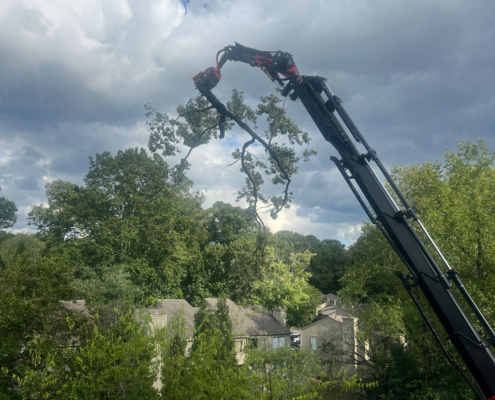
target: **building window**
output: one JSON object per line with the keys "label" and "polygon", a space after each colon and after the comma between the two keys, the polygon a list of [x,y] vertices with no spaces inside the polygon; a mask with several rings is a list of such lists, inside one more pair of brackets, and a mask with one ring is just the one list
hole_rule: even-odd
{"label": "building window", "polygon": [[166,327],[167,323],[167,315],[163,314],[159,314],[156,312],[152,314],[151,315],[151,320],[153,328],[157,328],[155,329]]}
{"label": "building window", "polygon": [[313,336],[311,338],[311,346],[312,350],[316,351],[317,349],[317,343],[316,338],[317,337]]}
{"label": "building window", "polygon": [[275,348],[280,348],[285,347],[286,343],[285,342],[285,337],[273,337],[272,340],[272,348],[277,349]]}
{"label": "building window", "polygon": [[258,348],[258,339],[256,338],[250,338],[250,342],[252,347],[254,348]]}

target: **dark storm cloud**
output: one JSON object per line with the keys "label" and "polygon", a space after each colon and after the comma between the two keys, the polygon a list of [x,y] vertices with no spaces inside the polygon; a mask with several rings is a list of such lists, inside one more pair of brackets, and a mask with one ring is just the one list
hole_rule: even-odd
{"label": "dark storm cloud", "polygon": [[32,204],[40,203],[42,191],[42,187],[48,173],[46,156],[31,146],[21,146],[20,148],[9,153],[0,152],[0,186],[2,190],[2,196],[14,201],[19,209],[19,216],[17,224],[21,229],[27,226],[27,214]]}
{"label": "dark storm cloud", "polygon": [[0,118],[5,121],[21,125],[30,130],[46,126],[54,126],[62,122],[83,123],[97,122],[126,125],[142,115],[142,110],[134,106],[130,107],[103,93],[99,93],[89,90],[83,83],[78,81],[78,76],[64,66],[48,62],[38,67],[35,76],[31,76],[24,82],[4,95],[0,109]]}
{"label": "dark storm cloud", "polygon": [[19,179],[16,183],[16,187],[21,190],[38,190],[39,188],[38,181],[35,176],[27,176]]}
{"label": "dark storm cloud", "polygon": [[[216,50],[236,41],[254,48],[286,50],[293,54],[301,73],[325,75],[332,90],[343,99],[346,109],[388,168],[394,164],[427,162],[439,158],[445,149],[455,149],[458,140],[482,137],[490,148],[494,149],[495,103],[495,2],[457,0],[401,2],[386,0],[378,2],[302,1],[209,1],[206,8],[204,1],[154,0],[139,1],[109,0],[67,3],[61,0],[39,0],[28,2],[5,0],[0,10],[0,168],[4,195],[14,200],[24,209],[43,200],[43,182],[55,179],[65,179],[80,183],[88,167],[88,156],[97,152],[147,145],[142,105],[149,102],[159,110],[170,112],[196,94],[191,79],[198,71],[214,64]],[[329,157],[337,152],[322,139],[300,103],[286,104],[289,113],[314,139],[312,145],[320,152],[312,162],[302,164],[292,186],[296,211],[291,216],[308,234],[313,226],[319,234],[338,234],[351,240],[357,236],[356,226],[365,216]],[[234,142],[214,143],[193,153],[191,175],[198,190],[208,188],[209,201],[235,199],[235,192],[244,179],[234,167],[226,168]],[[260,96],[273,92],[273,88],[260,71],[237,62],[224,66],[222,82],[215,91],[220,98],[227,99],[233,86],[243,90],[247,101],[254,106]],[[21,216],[18,227],[26,223]]]}

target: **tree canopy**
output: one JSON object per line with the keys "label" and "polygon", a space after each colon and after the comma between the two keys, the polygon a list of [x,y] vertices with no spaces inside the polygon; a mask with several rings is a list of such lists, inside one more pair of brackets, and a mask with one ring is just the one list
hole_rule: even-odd
{"label": "tree canopy", "polygon": [[8,200],[4,197],[0,197],[0,229],[5,229],[10,228],[14,225],[17,220],[17,215],[16,213],[18,210],[14,202]]}
{"label": "tree canopy", "polygon": [[[374,367],[381,365],[384,369],[379,373],[390,399],[401,393],[408,393],[414,398],[474,398],[456,370],[448,363],[401,283],[394,275],[395,270],[407,271],[379,231],[370,224],[365,224],[362,235],[349,250],[351,264],[341,280],[343,299],[360,317],[362,335],[371,337],[377,332],[393,341],[384,348],[379,342],[375,344]],[[477,143],[460,142],[458,152],[446,151],[443,160],[419,165],[394,167],[393,175],[452,266],[458,272],[469,291],[489,321],[495,322],[493,288],[493,225],[495,221],[493,190],[495,183],[495,154],[489,152],[482,140]],[[429,308],[426,300],[422,302],[443,337],[443,330]],[[397,372],[406,370],[409,376],[397,380]],[[433,379],[435,386],[429,384]]]}

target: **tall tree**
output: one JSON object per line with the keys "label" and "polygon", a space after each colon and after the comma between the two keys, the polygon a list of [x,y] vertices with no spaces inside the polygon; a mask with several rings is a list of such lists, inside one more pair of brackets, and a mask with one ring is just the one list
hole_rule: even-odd
{"label": "tall tree", "polygon": [[[393,170],[394,177],[453,267],[457,270],[471,294],[489,320],[495,322],[495,297],[491,288],[494,284],[494,265],[492,252],[495,223],[494,195],[495,181],[495,157],[480,140],[478,144],[470,142],[460,142],[458,152],[447,151],[444,155],[444,160],[420,165],[397,167]],[[349,251],[351,264],[341,282],[344,301],[350,306],[355,305],[355,312],[359,315],[362,330],[370,335],[377,331],[394,340],[393,350],[387,349],[395,357],[393,361],[384,363],[390,366],[406,362],[410,367],[410,380],[394,384],[394,373],[390,368],[384,368],[384,386],[389,385],[390,393],[404,391],[405,384],[412,398],[444,398],[462,393],[458,398],[472,398],[472,394],[453,367],[449,365],[399,280],[394,275],[394,270],[407,271],[385,240],[373,226],[366,224],[361,236]],[[434,316],[433,320],[440,333],[444,336],[442,328]],[[422,299],[423,306],[432,314],[426,301]]]}
{"label": "tall tree", "polygon": [[315,315],[316,306],[320,303],[321,295],[318,290],[311,286],[308,282],[311,275],[308,271],[311,258],[314,255],[306,251],[305,253],[291,254],[287,262],[282,261],[276,257],[273,247],[267,247],[264,256],[262,267],[259,278],[254,283],[254,288],[251,299],[253,303],[262,305],[271,311],[273,308],[280,307],[287,308],[288,324],[295,326],[303,326],[311,322]]}
{"label": "tall tree", "polygon": [[[250,367],[253,383],[263,388],[263,392],[259,394],[258,398],[267,400],[276,399],[323,399],[322,395],[329,387],[334,386],[335,382],[331,381],[324,382],[322,378],[324,375],[324,371],[316,356],[311,350],[303,349],[294,350],[289,347],[285,347],[267,352],[260,349],[252,349],[247,352],[247,363]],[[321,379],[314,379],[318,377]]]}
{"label": "tall tree", "polygon": [[229,245],[233,241],[239,239],[242,235],[249,234],[254,234],[256,231],[256,223],[252,215],[246,210],[244,210],[240,207],[235,207],[227,203],[217,201],[207,212],[208,216],[205,222],[205,225],[209,235],[208,239],[208,243],[215,244]]}
{"label": "tall tree", "polygon": [[[444,155],[445,161],[408,167],[397,167],[393,174],[398,177],[413,205],[418,211],[432,234],[440,244],[449,261],[461,275],[467,286],[486,305],[495,303],[495,296],[490,289],[495,283],[495,201],[495,153],[490,153],[481,138],[478,143],[461,141],[457,152],[447,151]],[[491,319],[495,321],[495,309],[491,307],[486,309]]]}
{"label": "tall tree", "polygon": [[29,344],[30,356],[30,364],[20,379],[20,390],[24,398],[95,399],[123,398],[128,399],[159,399],[158,391],[152,386],[157,378],[158,362],[156,347],[157,337],[145,335],[146,325],[135,320],[131,312],[123,315],[108,330],[98,326],[92,321],[88,322],[87,335],[82,337],[74,329],[69,318],[66,331],[74,334],[72,341],[63,346],[55,347],[47,346],[43,338],[37,338]]}
{"label": "tall tree", "polygon": [[18,390],[18,382],[15,377],[22,376],[31,364],[30,344],[35,340],[43,338],[45,350],[60,347],[66,347],[73,334],[67,328],[66,317],[71,317],[78,327],[82,322],[78,315],[68,310],[60,304],[60,300],[74,298],[75,290],[72,280],[72,272],[63,259],[45,258],[25,252],[6,259],[7,263],[0,270],[0,365],[2,369],[0,373],[0,398],[11,399],[22,398]]}
{"label": "tall tree", "polygon": [[164,344],[164,359],[168,360],[163,367],[163,384],[162,397],[166,399],[219,399],[250,399],[252,392],[259,393],[258,389],[252,384],[248,374],[247,366],[239,366],[237,362],[234,344],[234,337],[229,310],[225,299],[219,299],[216,310],[207,309],[205,301],[201,304],[199,310],[195,315],[194,339],[190,354],[186,357],[182,354],[175,351],[176,347],[174,341]]}
{"label": "tall tree", "polygon": [[234,338],[232,321],[230,317],[229,308],[225,298],[220,298],[217,304],[217,308],[213,310],[207,308],[204,300],[201,304],[198,311],[195,315],[194,324],[195,324],[194,337],[194,341],[191,350],[193,352],[200,348],[203,342],[208,342],[212,339],[210,335],[214,330],[218,330],[219,335],[213,340],[221,340],[216,357],[219,363],[230,363],[237,364],[234,343]]}
{"label": "tall tree", "polygon": [[18,210],[14,202],[8,200],[4,197],[0,197],[0,229],[5,229],[10,228],[14,225],[17,220],[17,215],[16,213]]}
{"label": "tall tree", "polygon": [[312,275],[309,281],[311,284],[325,294],[332,293],[337,293],[341,287],[339,281],[345,272],[348,260],[346,246],[338,240],[332,239],[326,239],[321,241],[315,246],[313,252],[317,254],[312,258],[310,266],[310,271]]}
{"label": "tall tree", "polygon": [[243,302],[250,297],[253,290],[253,285],[259,278],[264,258],[263,258],[266,235],[250,234],[245,234],[240,236],[235,240],[225,245],[220,243],[214,244],[208,244],[203,251],[204,262],[208,277],[208,289],[214,297],[225,296],[236,302]]}
{"label": "tall tree", "polygon": [[56,181],[47,185],[48,207],[35,205],[29,215],[30,223],[37,226],[46,241],[66,253],[73,264],[78,266],[78,279],[94,279],[94,272],[100,279],[110,265],[122,265],[131,282],[140,288],[142,300],[151,297],[185,297],[193,302],[207,295],[204,269],[200,249],[208,234],[201,223],[204,212],[201,208],[201,198],[168,183],[169,173],[168,166],[158,154],[150,158],[144,149],[128,149],[113,156],[106,152],[90,158],[90,169],[85,178],[85,186],[79,187],[68,182]]}
{"label": "tall tree", "polygon": [[338,240],[330,239],[320,240],[313,235],[304,236],[295,232],[285,231],[279,231],[274,235],[275,239],[274,246],[278,255],[287,261],[291,254],[300,253],[308,250],[315,255],[311,259],[309,271],[312,273],[309,281],[313,286],[325,294],[332,293],[336,293],[340,288],[339,280],[344,273],[347,262],[347,254],[345,245]]}

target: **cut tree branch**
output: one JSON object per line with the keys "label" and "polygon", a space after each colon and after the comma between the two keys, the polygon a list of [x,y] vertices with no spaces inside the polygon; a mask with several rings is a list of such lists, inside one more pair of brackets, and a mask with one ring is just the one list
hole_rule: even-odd
{"label": "cut tree branch", "polygon": [[255,143],[255,138],[252,138],[251,140],[245,143],[242,148],[241,156],[241,160],[242,170],[246,175],[251,184],[253,192],[254,199],[253,208],[253,212],[255,215],[258,225],[265,230],[265,226],[257,211],[258,192],[256,184],[249,170],[245,164],[245,156],[246,150],[250,145]]}
{"label": "cut tree branch", "polygon": [[[279,159],[276,153],[273,149],[270,144],[257,134],[243,121],[230,112],[224,104],[209,90],[199,90],[202,95],[206,98],[219,113],[225,115],[237,123],[237,125],[247,132],[251,136],[253,140],[256,140],[264,146],[266,150],[277,165],[281,174],[286,181],[284,192],[284,198],[280,205],[275,208],[275,213],[277,213],[288,203],[289,197],[289,191],[288,191],[291,180],[288,174]],[[245,151],[244,146],[242,151]],[[250,179],[251,183],[252,179]]]}
{"label": "cut tree branch", "polygon": [[[185,157],[181,159],[180,164],[179,162],[179,167],[182,167],[185,163],[192,152],[194,148],[196,148],[200,140],[204,135],[204,134],[210,130],[215,128],[217,125],[216,123],[215,125],[205,128],[198,136],[195,141],[189,148],[189,150]],[[176,173],[179,168],[175,168],[174,175],[174,182]],[[198,111],[204,111],[205,109],[201,110]]]}
{"label": "cut tree branch", "polygon": [[172,122],[175,123],[181,118],[188,114],[193,113],[198,113],[207,111],[215,107],[212,106],[211,106],[198,110],[194,110],[188,111],[178,115],[177,118],[173,119]]}

